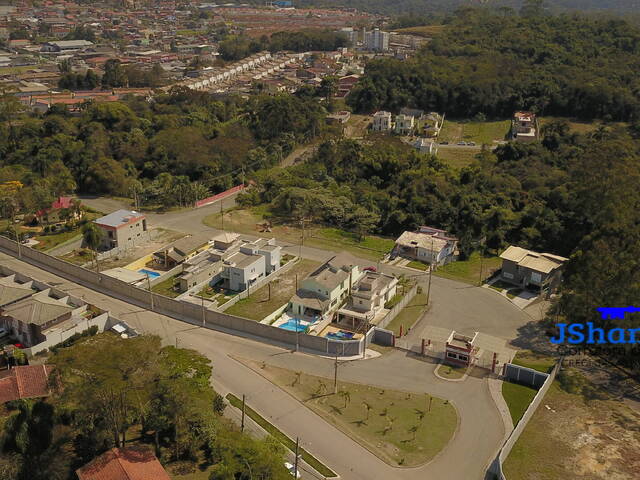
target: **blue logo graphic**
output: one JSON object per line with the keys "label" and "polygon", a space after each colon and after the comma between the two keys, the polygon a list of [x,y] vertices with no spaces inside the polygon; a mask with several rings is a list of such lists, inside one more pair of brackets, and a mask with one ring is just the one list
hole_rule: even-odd
{"label": "blue logo graphic", "polygon": [[[562,323],[556,324],[559,329],[558,336],[550,339],[551,343],[556,344],[569,344],[573,345],[584,344],[592,345],[597,344],[633,344],[640,343],[640,328],[613,328],[606,330],[603,328],[594,326],[593,322],[587,322],[585,323],[574,323],[570,324]],[[597,309],[603,320],[614,319],[624,319],[627,313],[633,313],[640,312],[640,308],[631,306],[627,307],[601,307]]]}

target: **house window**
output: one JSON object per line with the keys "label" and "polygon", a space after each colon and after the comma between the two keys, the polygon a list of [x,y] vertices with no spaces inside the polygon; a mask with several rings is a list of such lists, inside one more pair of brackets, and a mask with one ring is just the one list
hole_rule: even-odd
{"label": "house window", "polygon": [[506,272],[503,271],[503,277],[509,279],[513,279],[514,277],[514,275],[512,273]]}
{"label": "house window", "polygon": [[531,281],[533,282],[540,283],[542,279],[542,275],[541,274],[536,272],[532,272],[531,275]]}
{"label": "house window", "polygon": [[458,355],[459,360],[461,360],[467,362],[468,362],[469,359],[468,356],[464,355]]}
{"label": "house window", "polygon": [[450,358],[457,359],[458,357],[458,355],[454,353],[450,352],[447,352],[447,357]]}

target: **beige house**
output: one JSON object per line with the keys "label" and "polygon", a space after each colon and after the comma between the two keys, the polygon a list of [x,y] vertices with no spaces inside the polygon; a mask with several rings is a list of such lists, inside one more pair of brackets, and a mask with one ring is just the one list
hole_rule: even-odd
{"label": "beige house", "polygon": [[373,131],[381,132],[388,131],[392,130],[392,116],[390,112],[384,111],[377,111],[373,116],[372,127],[371,127]]}
{"label": "beige house", "polygon": [[395,119],[395,128],[394,130],[396,134],[403,135],[408,135],[412,133],[414,129],[415,124],[415,120],[413,116],[398,114]]}
{"label": "beige house", "polygon": [[445,231],[431,227],[423,226],[416,232],[412,232],[406,231],[396,240],[394,249],[391,257],[398,256],[434,265],[444,265],[453,261],[457,258],[457,238],[451,236]]}
{"label": "beige house", "polygon": [[345,254],[340,254],[335,256],[312,273],[301,282],[300,286],[290,302],[290,311],[291,315],[301,318],[319,319],[335,312],[346,299],[363,274],[351,257]]}
{"label": "beige house", "polygon": [[515,141],[524,142],[531,142],[537,140],[538,136],[538,128],[536,115],[531,112],[526,112],[520,111],[515,113],[512,122],[512,132],[511,130],[512,137]]}
{"label": "beige house", "polygon": [[138,212],[121,209],[93,221],[103,232],[103,238],[102,247],[107,250],[119,247],[132,246],[148,239],[147,233],[147,225],[145,216]]}
{"label": "beige house", "polygon": [[375,323],[376,316],[384,311],[384,305],[396,295],[398,281],[396,277],[376,272],[365,272],[359,281],[351,291],[351,295],[345,305],[337,311],[336,323],[343,323],[353,329],[363,330],[367,330],[370,324]]}
{"label": "beige house", "polygon": [[554,290],[559,284],[561,280],[563,264],[569,259],[548,253],[540,253],[515,246],[510,246],[499,256],[503,260],[501,274],[501,279],[506,282],[525,288],[542,291],[547,289]]}

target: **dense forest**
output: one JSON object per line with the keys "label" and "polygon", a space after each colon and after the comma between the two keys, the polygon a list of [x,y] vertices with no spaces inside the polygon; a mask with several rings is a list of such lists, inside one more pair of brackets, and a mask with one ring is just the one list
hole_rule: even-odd
{"label": "dense forest", "polygon": [[467,9],[458,12],[438,35],[412,60],[381,59],[368,62],[365,76],[349,97],[349,102],[356,110],[365,112],[383,108],[394,111],[408,105],[443,112],[451,116],[468,117],[481,113],[487,116],[509,117],[517,109],[529,109],[545,115],[573,116],[586,119],[599,118],[621,120],[640,119],[640,80],[637,74],[640,69],[640,29],[622,20],[598,19],[569,15],[547,16],[531,11],[527,16],[493,14],[481,9]]}
{"label": "dense forest", "polygon": [[153,450],[163,464],[182,473],[196,472],[198,466],[212,466],[208,479],[213,480],[256,477],[283,480],[291,477],[283,466],[284,447],[272,439],[254,440],[222,416],[225,406],[224,399],[209,386],[212,370],[209,360],[195,351],[162,346],[160,338],[148,335],[124,340],[112,334],[107,333],[80,339],[75,345],[55,349],[48,362],[55,367],[51,376],[54,393],[50,398],[17,400],[0,405],[6,415],[0,427],[0,477],[4,480],[62,480],[77,479],[76,470],[107,450],[124,445]]}
{"label": "dense forest", "polygon": [[[481,5],[491,8],[509,7],[517,9],[523,5],[524,0],[296,0],[296,5],[301,8],[314,6],[355,8],[362,11],[387,15],[391,16],[396,15],[409,14],[420,15],[426,13],[438,13],[449,12],[464,6],[477,6]],[[571,10],[594,11],[607,11],[621,13],[637,13],[638,3],[634,0],[546,0],[546,4],[550,10],[555,11]]]}
{"label": "dense forest", "polygon": [[306,141],[323,130],[325,110],[315,98],[286,95],[274,96],[253,96],[248,100],[237,98],[216,99],[211,95],[182,88],[173,88],[169,94],[155,96],[151,103],[142,97],[132,97],[124,103],[88,103],[81,115],[72,115],[63,107],[56,106],[44,115],[21,115],[19,101],[7,93],[0,103],[0,182],[18,181],[24,186],[16,196],[12,191],[1,195],[2,208],[30,212],[49,205],[54,196],[76,191],[130,196],[135,190],[142,203],[167,206],[191,204],[198,199],[240,183],[245,173],[277,164],[300,142]]}
{"label": "dense forest", "polygon": [[270,37],[264,36],[259,39],[255,39],[242,35],[229,35],[220,42],[218,50],[221,58],[226,61],[236,61],[263,50],[268,50],[272,52],[285,51],[303,52],[312,51],[333,51],[339,48],[348,46],[348,40],[344,34],[338,32],[319,30],[303,30],[291,32],[282,31],[273,33]]}
{"label": "dense forest", "polygon": [[[640,182],[640,128],[602,127],[588,135],[572,134],[566,121],[558,121],[545,126],[541,142],[528,144],[510,143],[500,146],[493,152],[483,151],[471,165],[455,171],[434,157],[418,154],[400,142],[393,143],[385,136],[363,145],[351,140],[324,142],[310,162],[285,169],[269,169],[255,173],[256,187],[239,200],[246,205],[268,203],[274,216],[304,218],[352,230],[361,234],[372,232],[393,236],[421,225],[430,225],[450,230],[459,237],[463,258],[481,247],[494,254],[511,244],[573,257],[569,265],[562,304],[568,317],[597,321],[596,306],[628,306],[637,302],[640,274],[640,195],[637,186]],[[637,355],[621,356],[622,363],[639,367]]]}

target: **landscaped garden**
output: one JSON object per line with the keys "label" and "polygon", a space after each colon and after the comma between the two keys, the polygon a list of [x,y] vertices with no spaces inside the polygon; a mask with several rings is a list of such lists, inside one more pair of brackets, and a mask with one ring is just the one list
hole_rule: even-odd
{"label": "landscaped garden", "polygon": [[392,465],[415,466],[423,464],[434,458],[452,438],[457,425],[457,415],[453,406],[446,400],[423,393],[411,393],[339,381],[337,394],[333,394],[333,381],[329,379],[248,361],[246,363],[274,383],[279,386],[383,460]]}
{"label": "landscaped garden", "polygon": [[445,364],[441,364],[437,367],[436,371],[439,376],[451,380],[460,379],[464,376],[467,371],[468,367],[457,366]]}
{"label": "landscaped garden", "polygon": [[261,320],[289,301],[296,291],[297,286],[303,279],[317,268],[321,264],[310,260],[302,259],[289,270],[273,279],[271,282],[250,293],[248,297],[240,300],[225,311],[226,313],[254,320]]}
{"label": "landscaped garden", "polygon": [[176,276],[174,275],[153,286],[151,290],[155,293],[172,298],[174,298],[180,295],[180,293],[177,287]]}

